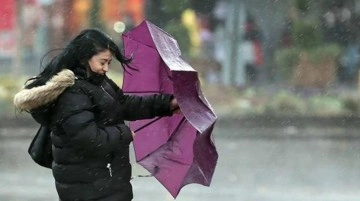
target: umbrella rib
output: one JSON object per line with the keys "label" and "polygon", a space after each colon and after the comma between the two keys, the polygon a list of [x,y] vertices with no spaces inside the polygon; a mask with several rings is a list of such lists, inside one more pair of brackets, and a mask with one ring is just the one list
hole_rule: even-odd
{"label": "umbrella rib", "polygon": [[206,181],[208,184],[209,182],[209,181],[206,176],[203,170],[198,166],[197,169],[198,169],[200,173]]}
{"label": "umbrella rib", "polygon": [[[180,121],[177,126],[171,134],[171,136],[177,131],[184,122],[186,119],[184,116]],[[175,108],[174,110],[178,109],[179,108]]]}
{"label": "umbrella rib", "polygon": [[[173,81],[172,76],[170,76],[165,65],[161,65],[164,69],[166,74],[170,81]],[[169,64],[166,64],[164,60],[162,59],[165,64],[167,65]]]}

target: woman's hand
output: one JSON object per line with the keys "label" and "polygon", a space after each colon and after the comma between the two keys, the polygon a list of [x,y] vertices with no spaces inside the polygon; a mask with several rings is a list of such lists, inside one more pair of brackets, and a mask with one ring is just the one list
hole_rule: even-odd
{"label": "woman's hand", "polygon": [[136,135],[134,131],[131,131],[133,139],[134,139]]}
{"label": "woman's hand", "polygon": [[180,109],[176,98],[175,97],[171,100],[170,104],[170,108],[174,115],[175,114],[182,114],[181,110]]}

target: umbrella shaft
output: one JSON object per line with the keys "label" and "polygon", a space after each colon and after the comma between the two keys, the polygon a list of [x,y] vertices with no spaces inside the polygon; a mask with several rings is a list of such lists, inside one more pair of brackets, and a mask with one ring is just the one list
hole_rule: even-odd
{"label": "umbrella shaft", "polygon": [[[154,123],[163,117],[157,117],[157,118],[153,120],[142,126],[134,131],[135,133],[150,125]],[[178,109],[180,108],[178,107],[175,108],[171,111],[173,112]]]}
{"label": "umbrella shaft", "polygon": [[163,117],[159,117],[155,119],[142,126],[134,131],[135,133],[150,125],[162,118]]}

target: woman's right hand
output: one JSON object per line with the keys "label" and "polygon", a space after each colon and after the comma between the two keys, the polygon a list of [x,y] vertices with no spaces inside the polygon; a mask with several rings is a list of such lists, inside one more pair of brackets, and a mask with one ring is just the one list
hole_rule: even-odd
{"label": "woman's right hand", "polygon": [[175,97],[171,100],[170,104],[170,108],[174,115],[175,114],[182,114],[182,111],[180,109],[176,98]]}

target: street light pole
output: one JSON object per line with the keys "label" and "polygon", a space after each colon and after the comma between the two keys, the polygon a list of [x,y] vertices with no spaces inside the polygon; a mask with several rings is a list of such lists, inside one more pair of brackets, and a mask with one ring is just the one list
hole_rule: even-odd
{"label": "street light pole", "polygon": [[240,21],[239,17],[240,9],[240,4],[238,1],[240,0],[233,0],[233,14],[232,12],[233,18],[233,29],[231,35],[231,41],[230,64],[230,80],[232,84],[235,84],[236,76],[236,71],[238,63],[238,49],[240,40],[239,33]]}
{"label": "street light pole", "polygon": [[244,62],[242,56],[241,50],[243,30],[242,24],[243,26],[245,18],[244,16],[245,14],[244,3],[240,0],[232,0],[229,12],[230,15],[227,17],[226,22],[225,28],[226,36],[223,40],[224,44],[225,44],[226,58],[224,62],[222,74],[222,78],[225,85],[232,85],[241,86],[245,84]]}
{"label": "street light pole", "polygon": [[238,14],[235,16],[237,20],[236,23],[236,29],[235,33],[236,37],[234,44],[234,46],[235,46],[233,50],[235,61],[233,66],[234,70],[233,75],[235,75],[234,79],[233,80],[234,84],[239,87],[243,87],[246,83],[246,75],[245,70],[246,66],[244,54],[245,55],[243,36],[244,37],[246,18],[246,10],[245,3],[241,0],[235,0],[233,1],[238,2],[235,7],[236,9],[235,14]]}

